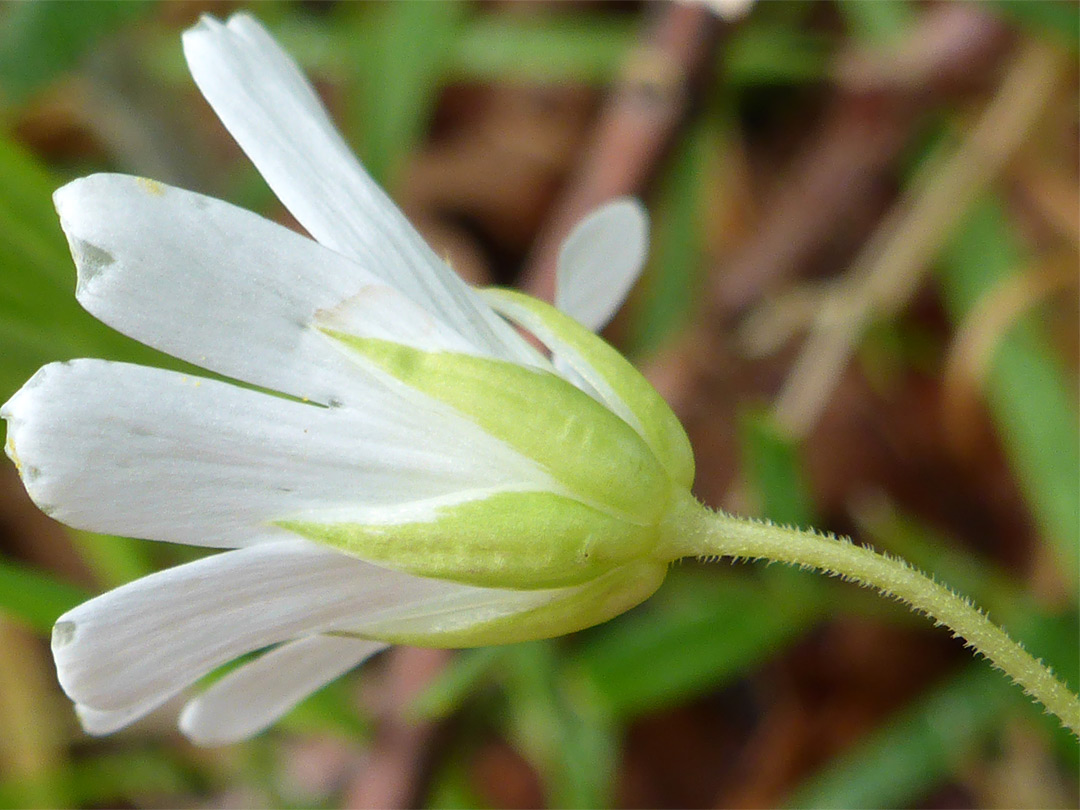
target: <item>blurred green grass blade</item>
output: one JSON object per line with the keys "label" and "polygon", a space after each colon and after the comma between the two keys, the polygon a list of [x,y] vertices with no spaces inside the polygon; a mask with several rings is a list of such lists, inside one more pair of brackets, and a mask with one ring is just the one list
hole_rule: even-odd
{"label": "blurred green grass blade", "polygon": [[176,366],[175,362],[123,336],[93,318],[80,307],[75,298],[75,270],[51,202],[53,190],[62,183],[43,168],[22,148],[0,136],[0,334],[5,350],[0,356],[0,399],[6,400],[43,363],[87,354]]}
{"label": "blurred green grass blade", "polygon": [[891,0],[887,2],[868,2],[864,0],[839,0],[837,6],[853,39],[869,45],[882,45],[895,41],[913,26],[918,16],[914,7],[904,0]]}
{"label": "blurred green grass blade", "polygon": [[48,573],[8,560],[0,558],[0,611],[36,631],[48,635],[57,617],[89,598],[90,594],[81,588],[63,581]]}
{"label": "blurred green grass blade", "polygon": [[798,445],[782,434],[767,410],[759,410],[745,412],[739,420],[741,447],[747,476],[761,501],[761,510],[764,517],[779,524],[805,527],[815,524],[813,504],[803,473]]}
{"label": "blurred green grass blade", "polygon": [[166,750],[158,750],[137,750],[106,754],[72,762],[69,775],[70,792],[82,806],[107,804],[119,799],[126,799],[137,806],[144,803],[151,797],[180,796],[196,789],[199,779],[176,755]]}
{"label": "blurred green grass blade", "polygon": [[127,0],[123,2],[87,2],[83,0],[52,0],[48,2],[10,3],[0,11],[0,94],[13,103],[19,103],[62,73],[70,69],[103,37],[142,15],[152,4],[143,0]]}
{"label": "blurred green grass blade", "polygon": [[150,574],[158,568],[153,559],[154,544],[144,540],[106,535],[76,530],[72,530],[70,534],[74,545],[94,575],[95,579],[105,589],[113,588]]}
{"label": "blurred green grass blade", "polygon": [[1005,572],[973,554],[966,553],[932,527],[913,516],[895,511],[890,503],[861,508],[860,533],[862,538],[871,541],[877,546],[899,556],[962,594],[971,598],[982,608],[1001,621],[1009,622],[1008,617],[1018,609],[1030,609],[1033,601]]}
{"label": "blurred green grass blade", "polygon": [[699,122],[678,145],[663,181],[656,209],[649,262],[632,305],[633,321],[626,349],[632,357],[648,355],[657,351],[688,322],[700,288],[704,236],[700,220],[702,196],[702,164],[708,155],[712,142],[703,123]]}
{"label": "blurred green grass blade", "polygon": [[548,806],[560,808],[609,806],[611,799],[617,748],[613,729],[603,705],[584,682],[570,678],[553,642],[544,641],[515,645],[509,648],[501,663],[504,668],[509,729],[516,746],[536,769],[544,784]]}
{"label": "blurred green grass blade", "polygon": [[[558,14],[531,18],[492,14],[480,17],[465,26],[454,46],[448,69],[453,80],[551,84],[570,81],[603,86],[614,82],[640,37],[641,19],[628,15],[578,13],[573,15]],[[725,82],[732,85],[817,81],[826,77],[832,45],[828,39],[778,21],[758,21],[753,18],[732,34],[719,54],[719,66]]]}
{"label": "blurred green grass blade", "polygon": [[992,0],[990,6],[1006,17],[1016,21],[1027,28],[1032,33],[1051,36],[1058,44],[1068,48],[1073,54],[1080,50],[1080,6],[1067,0]]}
{"label": "blurred green grass blade", "polygon": [[[74,807],[134,806],[170,806],[169,797],[175,799],[197,789],[200,780],[195,771],[169,751],[145,750],[100,754],[70,761],[65,768],[48,776],[53,788],[70,797]],[[27,801],[41,786],[13,781],[0,781],[0,807],[22,807],[33,806]]]}
{"label": "blurred green grass blade", "polygon": [[[52,204],[52,191],[62,183],[19,146],[0,136],[0,346],[0,401],[5,401],[45,363],[82,356],[95,356],[174,368],[186,366],[122,335],[93,318],[79,306],[74,294],[76,272]],[[103,584],[111,586],[134,579],[152,570],[149,560],[150,549],[134,541],[82,535],[76,537],[75,545]]]}
{"label": "blurred green grass blade", "polygon": [[676,704],[716,688],[748,672],[796,638],[822,616],[822,606],[809,589],[787,587],[789,578],[741,576],[722,570],[672,572],[663,588],[645,605],[615,622],[594,630],[578,651],[578,666],[617,718],[625,719]]}
{"label": "blurred green grass blade", "polygon": [[[483,82],[549,85],[571,82],[603,87],[614,83],[640,36],[641,17],[623,13],[598,13],[579,10],[572,14],[557,13],[541,16],[489,13],[462,15],[441,32],[431,23],[434,37],[451,40],[436,43],[441,62],[437,70],[441,83]],[[375,18],[390,13],[370,4],[344,4],[352,18],[348,26],[320,25],[308,20],[275,16],[268,20],[276,37],[308,72],[334,82],[356,79],[365,88],[373,74],[378,82],[380,54],[400,45],[406,37],[383,32],[384,23]],[[718,68],[726,84],[734,86],[820,81],[827,78],[834,41],[789,21],[752,18],[732,34],[718,56]],[[145,44],[145,58],[157,78],[166,83],[186,83],[190,81],[171,30],[155,30]],[[364,96],[362,108],[350,115],[349,134],[364,133],[369,124],[369,104],[380,100]],[[412,45],[390,57],[391,68],[405,55],[414,58]],[[440,12],[433,4],[403,3]],[[407,69],[423,73],[423,63]]]}
{"label": "blurred green grass blade", "polygon": [[66,720],[67,703],[57,692],[54,685],[54,669],[51,657],[34,633],[12,621],[0,613],[0,649],[4,658],[0,671],[0,775],[0,779],[6,778],[28,787],[26,806],[45,807],[70,806],[70,800],[51,776],[66,758],[68,738]]}
{"label": "blurred green grass blade", "polygon": [[732,34],[720,51],[720,74],[726,84],[741,87],[760,85],[791,84],[822,81],[827,77],[835,44],[827,37],[787,25],[759,22],[752,19]]}
{"label": "blurred green grass blade", "polygon": [[1009,703],[1007,689],[999,674],[980,664],[971,664],[963,673],[932,692],[868,739],[859,741],[850,753],[840,757],[824,771],[799,787],[786,803],[789,807],[812,808],[887,808],[912,806],[931,791],[1001,722],[1000,714]]}
{"label": "blurred green grass blade", "polygon": [[[1066,615],[1056,617],[1048,614],[1045,607],[1001,570],[978,557],[962,552],[945,538],[936,536],[934,530],[912,517],[880,508],[875,516],[867,516],[864,508],[862,524],[871,539],[925,571],[932,572],[935,578],[974,600],[997,623],[1005,628],[1033,654],[1047,662],[1073,690],[1080,688],[1080,633],[1068,629],[1076,623],[1075,609]],[[1034,717],[1044,717],[1040,706],[1023,698]]]}
{"label": "blurred green grass blade", "polygon": [[303,700],[287,713],[280,722],[280,727],[292,731],[307,734],[321,734],[332,733],[349,742],[360,742],[371,739],[375,730],[371,720],[359,711],[355,697],[355,677],[347,676],[335,680]]}
{"label": "blurred green grass blade", "polygon": [[483,683],[490,679],[492,671],[499,663],[508,648],[502,647],[488,647],[459,651],[437,676],[410,704],[409,712],[412,717],[428,720],[445,719],[459,709],[469,697],[475,694]]}
{"label": "blurred green grass blade", "polygon": [[444,73],[444,67],[468,9],[461,2],[419,3],[379,3],[359,10],[364,13],[357,20],[364,25],[357,32],[357,45],[349,54],[361,86],[362,110],[350,117],[361,135],[361,151],[366,169],[385,188],[394,188],[404,159],[422,136],[431,118]]}
{"label": "blurred green grass blade", "polygon": [[[61,180],[35,160],[29,153],[6,138],[1,138],[0,143],[0,188],[6,216],[21,223],[22,227],[30,232],[47,233],[60,229],[51,199],[53,190],[61,185]],[[65,257],[66,251],[62,241],[58,244],[49,243],[42,249],[53,254],[50,258]]]}
{"label": "blurred green grass blade", "polygon": [[486,810],[488,806],[475,788],[468,758],[468,753],[458,744],[438,766],[433,775],[422,807],[432,810]]}
{"label": "blurred green grass blade", "polygon": [[[951,775],[1013,712],[1028,712],[1045,724],[1057,722],[1042,715],[1029,699],[1000,673],[977,661],[912,705],[894,719],[798,788],[785,804],[790,807],[821,808],[884,808],[913,806]],[[1075,652],[1076,621],[1057,618],[1024,625],[1024,637],[1035,638],[1041,646],[1053,652],[1055,660],[1070,661],[1069,648]],[[1077,761],[1076,738],[1056,727],[1059,747],[1065,748],[1065,760]],[[1070,671],[1061,674],[1075,683],[1077,665],[1065,665]]]}
{"label": "blurred green grass blade", "polygon": [[[1011,328],[999,343],[985,387],[989,407],[1014,473],[1038,524],[1057,555],[1062,573],[1075,593],[1080,577],[1080,438],[1074,387],[1038,327],[1037,315],[1029,314]],[[954,321],[960,324],[982,298],[1024,266],[1017,237],[1000,202],[987,198],[978,204],[946,250],[939,267],[939,281],[949,313]]]}
{"label": "blurred green grass blade", "polygon": [[464,27],[453,45],[448,70],[453,79],[477,81],[554,83],[568,81],[606,84],[613,79],[628,50],[636,41],[638,21],[632,17],[603,14],[575,13],[530,17],[491,14],[476,18]]}

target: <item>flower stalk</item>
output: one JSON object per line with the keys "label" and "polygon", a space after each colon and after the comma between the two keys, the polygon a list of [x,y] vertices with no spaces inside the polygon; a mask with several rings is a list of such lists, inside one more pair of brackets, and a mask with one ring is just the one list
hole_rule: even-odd
{"label": "flower stalk", "polygon": [[701,559],[724,557],[785,563],[843,578],[902,602],[949,629],[976,653],[984,656],[1063,723],[1071,731],[1080,737],[1080,699],[1041,662],[1029,653],[968,600],[901,559],[855,544],[846,538],[739,517],[712,510],[689,497],[672,511],[666,527],[666,558],[697,557]]}

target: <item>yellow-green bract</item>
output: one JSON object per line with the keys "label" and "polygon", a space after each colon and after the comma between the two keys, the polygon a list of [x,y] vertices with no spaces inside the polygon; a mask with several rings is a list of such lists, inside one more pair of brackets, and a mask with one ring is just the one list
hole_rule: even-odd
{"label": "yellow-green bract", "polygon": [[674,503],[683,501],[693,477],[693,458],[682,426],[647,381],[610,346],[570,318],[538,300],[511,291],[485,291],[493,307],[558,347],[560,358],[569,358],[598,396],[594,398],[556,373],[499,360],[458,353],[424,351],[390,341],[361,337],[333,329],[324,330],[361,358],[406,384],[454,408],[489,433],[538,463],[559,485],[551,491],[495,491],[463,494],[457,501],[429,506],[419,515],[404,511],[399,520],[380,522],[284,520],[277,525],[367,560],[417,575],[491,587],[541,589],[586,585],[571,601],[501,622],[497,632],[485,625],[444,638],[428,633],[421,636],[424,644],[477,643],[555,635],[603,621],[648,596],[662,580],[668,560],[658,554],[664,522]]}

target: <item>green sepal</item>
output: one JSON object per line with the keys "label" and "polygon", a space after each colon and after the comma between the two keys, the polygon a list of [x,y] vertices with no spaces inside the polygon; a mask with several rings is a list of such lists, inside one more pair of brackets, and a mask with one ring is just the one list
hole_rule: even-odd
{"label": "green sepal", "polygon": [[546,492],[500,492],[473,500],[437,507],[422,521],[389,524],[323,523],[307,521],[278,521],[276,525],[364,560],[408,573],[480,586],[522,589],[554,588],[580,584],[610,571],[614,567],[649,554],[657,544],[659,528],[625,522],[562,495]]}
{"label": "green sepal", "polygon": [[676,484],[688,489],[693,483],[695,471],[693,452],[688,438],[680,422],[660,395],[632,364],[601,338],[569,316],[547,303],[513,290],[489,288],[482,291],[485,297],[496,310],[533,333],[594,387],[609,407],[627,421],[643,438]]}
{"label": "green sepal", "polygon": [[567,489],[567,494],[613,515],[644,525],[655,525],[666,511],[672,489],[666,471],[636,431],[597,401],[553,373],[505,361],[451,352],[429,352],[386,340],[361,337],[326,328],[328,334],[401,381],[450,406],[539,465]]}
{"label": "green sepal", "polygon": [[658,589],[666,574],[667,565],[648,560],[620,567],[582,585],[552,592],[549,599],[519,611],[489,619],[477,620],[475,611],[443,612],[438,615],[392,620],[364,630],[360,636],[390,643],[433,648],[462,648],[514,643],[560,636],[602,623],[641,603]]}

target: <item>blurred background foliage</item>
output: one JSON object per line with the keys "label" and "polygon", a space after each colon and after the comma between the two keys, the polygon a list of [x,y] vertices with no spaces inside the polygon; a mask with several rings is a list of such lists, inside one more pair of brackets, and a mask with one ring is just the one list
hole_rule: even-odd
{"label": "blurred background foliage", "polygon": [[[251,6],[313,77],[349,141],[437,248],[471,281],[544,287],[543,239],[582,202],[624,190],[642,195],[654,217],[652,258],[644,279],[607,337],[639,362],[684,420],[698,452],[698,495],[714,505],[844,533],[906,557],[973,597],[1073,685],[1080,685],[1077,605],[1080,487],[1077,387],[1078,114],[1076,72],[1080,9],[1072,2],[919,3],[913,2],[765,2],[727,20],[692,5],[556,2],[417,3],[265,2]],[[654,599],[623,617],[569,639],[456,653],[397,650],[325,689],[256,741],[213,751],[193,748],[173,731],[177,706],[104,741],[84,737],[55,681],[46,639],[55,616],[90,595],[191,556],[191,550],[66,530],[35,512],[8,464],[0,474],[0,806],[403,806],[448,807],[550,806],[1077,807],[1078,745],[996,673],[920,619],[851,586],[776,567],[682,563]],[[74,270],[49,197],[66,180],[95,171],[125,171],[206,192],[294,225],[194,91],[182,61],[179,33],[202,13],[228,15],[239,3],[134,1],[0,4],[0,400],[48,361],[86,355],[176,366],[91,319],[73,299]]]}

